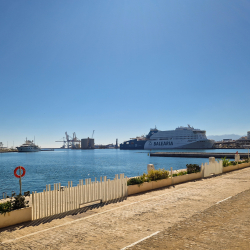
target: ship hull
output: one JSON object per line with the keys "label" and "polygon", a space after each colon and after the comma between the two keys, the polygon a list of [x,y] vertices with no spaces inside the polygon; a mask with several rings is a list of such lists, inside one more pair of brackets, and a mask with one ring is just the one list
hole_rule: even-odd
{"label": "ship hull", "polygon": [[144,149],[144,146],[146,141],[139,141],[135,140],[131,140],[126,142],[125,142],[121,144],[120,145],[120,150],[137,150]]}
{"label": "ship hull", "polygon": [[181,149],[210,149],[213,147],[214,141],[212,140],[204,140],[192,142],[190,142],[183,140],[170,140],[172,141],[166,140],[150,140],[145,143],[144,149],[150,150],[157,149]]}
{"label": "ship hull", "polygon": [[20,152],[37,152],[41,150],[38,148],[30,148],[26,147],[28,148],[20,147],[16,147],[19,153]]}

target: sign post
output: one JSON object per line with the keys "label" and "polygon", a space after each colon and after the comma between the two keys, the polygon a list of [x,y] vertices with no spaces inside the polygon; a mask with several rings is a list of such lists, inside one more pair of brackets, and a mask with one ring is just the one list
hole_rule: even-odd
{"label": "sign post", "polygon": [[[20,166],[19,166],[15,168],[14,173],[15,177],[19,178],[20,189],[20,193],[22,196],[22,180],[21,182],[22,176],[23,178],[26,172],[24,167]],[[19,176],[17,173],[18,169],[19,171]],[[23,170],[23,174],[22,172]]]}
{"label": "sign post", "polygon": [[21,177],[22,179],[21,172],[21,166],[19,166],[20,175],[19,173],[20,177],[19,181],[20,185],[20,193],[22,196],[22,186]]}

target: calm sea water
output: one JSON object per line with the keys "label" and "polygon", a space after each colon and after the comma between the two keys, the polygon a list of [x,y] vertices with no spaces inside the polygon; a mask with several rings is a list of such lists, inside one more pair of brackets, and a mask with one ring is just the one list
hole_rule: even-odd
{"label": "calm sea water", "polygon": [[[208,158],[179,158],[157,157],[152,157],[148,156],[149,151],[143,150],[130,150],[108,149],[82,150],[76,150],[58,149],[54,151],[49,151],[25,153],[0,153],[0,198],[2,198],[2,193],[6,191],[8,195],[11,195],[11,191],[19,192],[19,179],[15,177],[13,173],[15,168],[20,165],[26,168],[26,174],[22,179],[22,191],[36,191],[40,192],[45,188],[47,184],[61,183],[64,187],[68,181],[73,181],[73,186],[77,185],[80,179],[90,178],[94,180],[96,176],[99,181],[101,176],[107,176],[108,179],[113,179],[116,174],[124,173],[128,177],[140,175],[147,171],[147,164],[154,164],[156,169],[164,168],[169,170],[172,166],[174,170],[185,168],[187,164],[199,164],[208,162]],[[167,152],[236,152],[236,149],[219,150],[163,150]],[[242,149],[239,153],[249,151]]]}

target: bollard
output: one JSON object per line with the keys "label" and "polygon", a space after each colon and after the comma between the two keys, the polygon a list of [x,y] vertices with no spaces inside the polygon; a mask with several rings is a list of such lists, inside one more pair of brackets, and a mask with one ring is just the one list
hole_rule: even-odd
{"label": "bollard", "polygon": [[147,167],[147,172],[149,173],[150,170],[155,170],[154,165],[152,164],[148,164]]}
{"label": "bollard", "polygon": [[215,163],[215,157],[209,157],[209,163]]}
{"label": "bollard", "polygon": [[237,152],[235,155],[235,161],[238,162],[240,161],[240,156]]}

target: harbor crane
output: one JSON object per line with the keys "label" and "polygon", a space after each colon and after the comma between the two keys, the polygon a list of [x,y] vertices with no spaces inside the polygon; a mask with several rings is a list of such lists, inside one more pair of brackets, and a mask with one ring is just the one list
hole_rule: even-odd
{"label": "harbor crane", "polygon": [[73,136],[74,137],[70,137],[67,133],[66,131],[65,134],[66,138],[65,140],[63,136],[63,141],[55,141],[58,142],[63,142],[63,144],[62,148],[66,148],[70,149],[69,148],[73,149],[80,148],[80,143],[81,141],[76,137],[76,133],[74,131]]}
{"label": "harbor crane", "polygon": [[62,141],[54,141],[57,142],[63,142],[63,146],[60,148],[66,148],[66,146],[67,140],[66,142],[65,137],[63,137]]}

